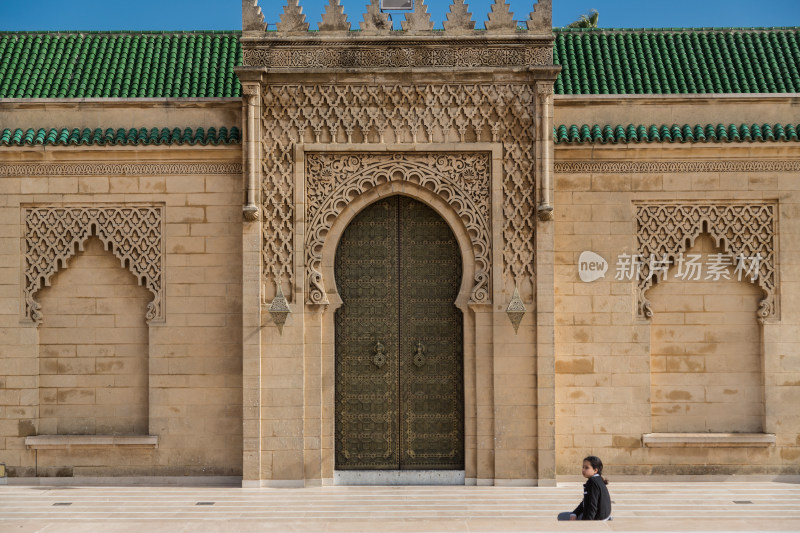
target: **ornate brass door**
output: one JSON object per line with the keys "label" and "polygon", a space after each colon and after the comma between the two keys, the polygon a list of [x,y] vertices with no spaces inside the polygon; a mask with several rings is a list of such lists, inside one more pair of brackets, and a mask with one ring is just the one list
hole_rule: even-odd
{"label": "ornate brass door", "polygon": [[345,231],[336,253],[335,268],[337,286],[344,303],[336,315],[336,404],[335,413],[336,469],[464,469],[464,449],[462,316],[454,304],[461,281],[461,256],[456,240],[447,224],[429,207],[407,197],[394,196],[371,205],[356,217]]}

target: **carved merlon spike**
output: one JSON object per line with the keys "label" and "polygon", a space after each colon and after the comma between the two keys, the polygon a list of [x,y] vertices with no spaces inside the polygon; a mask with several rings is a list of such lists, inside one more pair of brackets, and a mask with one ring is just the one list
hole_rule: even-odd
{"label": "carved merlon spike", "polygon": [[320,31],[350,31],[350,24],[347,19],[347,16],[344,12],[344,8],[340,4],[340,0],[330,0],[326,7],[326,11],[322,15],[322,20],[318,25]]}
{"label": "carved merlon spike", "polygon": [[445,31],[456,32],[473,30],[475,26],[475,22],[472,18],[472,14],[468,10],[468,6],[465,0],[454,0],[447,15],[447,19],[443,24]]}
{"label": "carved merlon spike", "polygon": [[505,0],[494,0],[490,11],[488,15],[488,19],[485,23],[485,29],[489,31],[506,33],[516,31],[516,22],[514,21],[513,14],[510,10],[510,7]]}
{"label": "carved merlon spike", "polygon": [[363,16],[364,21],[360,23],[360,30],[365,31],[387,32],[393,29],[387,13],[381,13],[379,5],[379,0],[371,0],[367,7],[367,9]]}
{"label": "carved merlon spike", "polygon": [[243,31],[265,31],[266,27],[263,14],[257,0],[242,0],[242,27]]}
{"label": "carved merlon spike", "polygon": [[534,7],[534,11],[530,13],[530,16],[527,25],[529,31],[541,31],[552,32],[552,0],[538,0],[538,2]]}
{"label": "carved merlon spike", "polygon": [[427,7],[425,4],[425,0],[416,0],[414,11],[410,13],[406,13],[405,18],[401,25],[403,30],[408,31],[433,31],[434,23],[431,19],[430,15],[427,11]]}
{"label": "carved merlon spike", "polygon": [[305,32],[309,30],[309,25],[305,20],[305,16],[302,12],[302,7],[299,6],[299,0],[288,0],[280,19],[276,26],[279,32]]}

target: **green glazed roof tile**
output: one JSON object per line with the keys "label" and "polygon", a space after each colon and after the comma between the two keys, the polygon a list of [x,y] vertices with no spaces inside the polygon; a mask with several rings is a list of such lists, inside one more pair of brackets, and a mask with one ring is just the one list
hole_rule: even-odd
{"label": "green glazed roof tile", "polygon": [[679,94],[728,93],[783,93],[800,92],[800,28],[723,28],[677,29],[668,28],[651,30],[599,29],[555,29],[554,61],[563,67],[555,87],[557,94]]}
{"label": "green glazed roof tile", "polygon": [[800,140],[800,124],[768,124],[737,124],[677,125],[615,125],[559,125],[553,129],[555,144],[580,144],[587,143],[616,144],[665,143],[748,142],[787,142]]}
{"label": "green glazed roof tile", "polygon": [[[663,29],[555,29],[554,61],[563,67],[555,86],[557,94],[693,94],[716,93],[783,93],[800,92],[800,28],[717,28],[685,29],[667,28]],[[86,98],[109,97],[135,98],[240,97],[241,89],[233,68],[242,64],[240,32],[64,32],[54,33],[0,32],[0,98]]]}
{"label": "green glazed roof tile", "polygon": [[187,127],[183,129],[156,128],[106,129],[53,128],[49,129],[0,129],[0,147],[11,146],[32,146],[36,145],[55,146],[110,146],[133,145],[155,146],[162,145],[220,145],[241,144],[240,130],[235,126],[230,128],[222,127],[218,129],[213,127],[192,129]]}
{"label": "green glazed roof tile", "polygon": [[0,32],[0,98],[74,98],[239,97],[242,91],[232,68],[243,63],[239,40],[240,32],[172,32],[100,33],[85,32],[51,33]]}

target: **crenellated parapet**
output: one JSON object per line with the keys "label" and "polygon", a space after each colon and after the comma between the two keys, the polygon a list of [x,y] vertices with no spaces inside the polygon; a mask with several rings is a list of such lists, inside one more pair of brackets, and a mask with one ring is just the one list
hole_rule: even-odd
{"label": "crenellated parapet", "polygon": [[499,69],[553,66],[553,34],[551,26],[552,0],[539,0],[526,20],[516,20],[507,0],[494,0],[487,19],[479,29],[469,10],[468,0],[452,0],[442,29],[438,29],[428,10],[427,0],[416,0],[413,10],[405,12],[399,28],[395,30],[389,14],[380,10],[380,0],[369,0],[358,27],[354,29],[340,0],[329,0],[316,31],[312,30],[303,12],[302,0],[288,0],[277,22],[265,21],[256,0],[243,0],[243,67],[268,68],[273,71],[294,70],[315,70],[366,69],[399,70],[424,68],[437,69]]}

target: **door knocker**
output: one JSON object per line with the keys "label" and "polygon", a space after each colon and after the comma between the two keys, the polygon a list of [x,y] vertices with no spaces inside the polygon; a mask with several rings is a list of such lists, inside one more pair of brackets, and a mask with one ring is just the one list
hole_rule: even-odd
{"label": "door knocker", "polygon": [[413,363],[420,369],[425,363],[425,349],[424,345],[419,341],[417,344],[415,353],[413,359]]}
{"label": "door knocker", "polygon": [[374,355],[372,359],[374,365],[379,369],[383,367],[386,363],[386,359],[385,348],[381,342],[377,342],[374,348]]}

